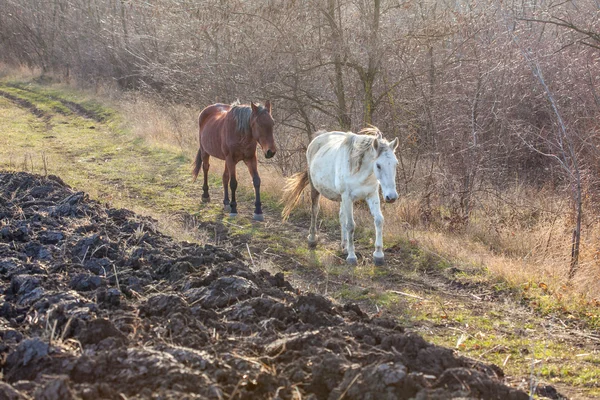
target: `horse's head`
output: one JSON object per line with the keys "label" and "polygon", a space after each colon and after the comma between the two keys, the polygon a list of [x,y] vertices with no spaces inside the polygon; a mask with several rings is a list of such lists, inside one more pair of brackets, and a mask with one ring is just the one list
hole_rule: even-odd
{"label": "horse's head", "polygon": [[377,179],[380,184],[385,202],[392,203],[399,197],[396,188],[396,169],[398,162],[395,155],[395,151],[399,143],[397,138],[390,142],[387,142],[379,133],[373,142],[373,148],[376,154],[375,160],[373,166],[374,173]]}
{"label": "horse's head", "polygon": [[260,108],[252,102],[251,103],[252,113],[250,119],[250,125],[253,138],[260,144],[266,158],[270,158],[274,156],[277,151],[273,135],[273,131],[274,121],[271,115],[271,106],[270,101],[266,101],[264,108]]}

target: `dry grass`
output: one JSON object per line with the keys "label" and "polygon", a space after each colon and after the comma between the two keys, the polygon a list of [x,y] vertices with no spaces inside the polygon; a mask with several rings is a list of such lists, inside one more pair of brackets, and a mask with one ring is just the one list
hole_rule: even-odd
{"label": "dry grass", "polygon": [[127,116],[127,124],[131,132],[137,136],[142,138],[155,145],[176,147],[182,152],[191,158],[196,154],[198,144],[197,133],[197,119],[199,111],[179,105],[166,103],[158,103],[150,99],[140,97],[139,94],[130,93],[125,95],[120,99],[119,104],[123,114]]}
{"label": "dry grass", "polygon": [[501,202],[496,198],[482,197],[467,226],[459,232],[450,232],[444,229],[427,229],[418,222],[419,203],[413,199],[404,199],[397,204],[385,207],[384,214],[386,218],[385,239],[389,243],[403,236],[418,241],[420,245],[458,264],[480,266],[514,286],[543,282],[553,291],[559,291],[579,301],[583,296],[589,300],[597,299],[600,292],[600,282],[595,278],[600,274],[599,249],[600,224],[595,217],[588,216],[586,227],[582,232],[580,266],[574,281],[568,282],[567,275],[569,267],[573,224],[573,218],[569,211],[569,201],[558,193],[552,193],[545,190],[539,191],[521,187],[504,190]]}
{"label": "dry grass", "polygon": [[16,66],[10,66],[0,62],[0,78],[9,80],[13,80],[30,79],[41,75],[41,70],[38,68],[29,68],[24,65]]}

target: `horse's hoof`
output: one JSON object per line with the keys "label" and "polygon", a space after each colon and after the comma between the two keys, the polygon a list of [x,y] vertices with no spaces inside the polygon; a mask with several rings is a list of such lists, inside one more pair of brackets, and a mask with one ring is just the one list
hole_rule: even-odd
{"label": "horse's hoof", "polygon": [[375,257],[373,258],[374,262],[374,265],[377,266],[383,266],[385,264],[385,260],[384,257]]}
{"label": "horse's hoof", "polygon": [[210,201],[210,197],[202,197],[202,202],[205,203],[209,203]]}
{"label": "horse's hoof", "polygon": [[308,247],[312,249],[316,248],[317,246],[318,241],[316,240],[312,241],[308,240]]}
{"label": "horse's hoof", "polygon": [[226,213],[230,213],[231,211],[231,206],[229,205],[224,205],[224,212]]}
{"label": "horse's hoof", "polygon": [[238,214],[236,213],[230,213],[229,216],[232,217],[237,217]]}
{"label": "horse's hoof", "polygon": [[264,215],[262,214],[258,214],[254,213],[253,218],[253,220],[262,222],[263,220],[264,222]]}
{"label": "horse's hoof", "polygon": [[348,257],[346,260],[347,264],[352,265],[357,265],[357,258],[355,257]]}

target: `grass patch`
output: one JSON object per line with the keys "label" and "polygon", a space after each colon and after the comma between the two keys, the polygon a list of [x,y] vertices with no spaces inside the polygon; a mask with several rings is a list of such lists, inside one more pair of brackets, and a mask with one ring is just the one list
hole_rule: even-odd
{"label": "grass patch", "polygon": [[5,85],[0,87],[5,92],[20,99],[24,100],[36,105],[41,110],[49,114],[56,113],[67,115],[71,114],[71,110],[59,101],[48,96],[40,92],[31,90],[27,90],[15,85]]}

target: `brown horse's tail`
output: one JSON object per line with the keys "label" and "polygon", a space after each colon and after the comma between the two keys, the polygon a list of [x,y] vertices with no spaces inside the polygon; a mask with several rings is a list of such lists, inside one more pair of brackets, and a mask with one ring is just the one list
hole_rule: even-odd
{"label": "brown horse's tail", "polygon": [[196,156],[192,172],[193,180],[192,182],[195,182],[197,178],[200,171],[202,165],[201,146],[201,140],[203,124],[204,120],[206,116],[206,108],[200,112],[198,119],[199,133],[199,149]]}
{"label": "brown horse's tail", "polygon": [[285,205],[282,214],[283,221],[287,220],[291,212],[298,202],[301,194],[304,189],[309,183],[309,175],[308,171],[303,171],[305,172],[300,172],[293,175],[286,180],[282,202]]}
{"label": "brown horse's tail", "polygon": [[195,161],[193,165],[192,175],[193,177],[193,181],[191,182],[195,182],[197,178],[202,165],[202,162],[201,149],[199,149],[196,156]]}

